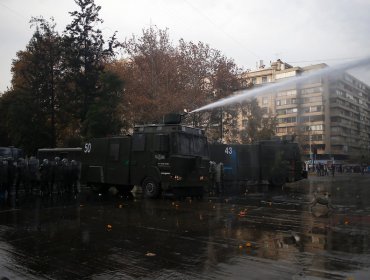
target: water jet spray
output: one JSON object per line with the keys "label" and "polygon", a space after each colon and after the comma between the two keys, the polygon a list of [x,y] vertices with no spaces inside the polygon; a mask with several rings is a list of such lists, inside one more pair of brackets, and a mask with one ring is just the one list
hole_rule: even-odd
{"label": "water jet spray", "polygon": [[300,76],[276,83],[267,85],[262,87],[249,90],[244,90],[240,93],[217,101],[194,110],[188,113],[189,114],[206,110],[210,110],[216,108],[243,102],[244,101],[252,98],[262,94],[271,94],[273,91],[286,89],[288,87],[294,85],[298,83],[304,82],[314,78],[330,75],[337,75],[345,71],[370,65],[370,56],[362,59],[356,60],[346,63],[331,67],[329,67],[304,75]]}

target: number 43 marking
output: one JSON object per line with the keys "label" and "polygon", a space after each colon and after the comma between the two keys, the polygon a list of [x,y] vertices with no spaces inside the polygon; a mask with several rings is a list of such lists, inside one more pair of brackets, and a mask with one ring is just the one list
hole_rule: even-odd
{"label": "number 43 marking", "polygon": [[231,155],[233,151],[232,152],[232,147],[226,147],[225,152],[225,154]]}

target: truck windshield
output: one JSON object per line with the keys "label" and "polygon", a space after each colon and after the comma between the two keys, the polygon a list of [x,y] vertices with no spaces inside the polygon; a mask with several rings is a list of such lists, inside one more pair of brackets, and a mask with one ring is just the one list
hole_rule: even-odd
{"label": "truck windshield", "polygon": [[174,147],[174,152],[175,154],[186,155],[203,156],[207,156],[208,154],[208,149],[206,137],[189,134],[183,133],[175,133],[175,134],[173,138],[175,139],[173,143]]}

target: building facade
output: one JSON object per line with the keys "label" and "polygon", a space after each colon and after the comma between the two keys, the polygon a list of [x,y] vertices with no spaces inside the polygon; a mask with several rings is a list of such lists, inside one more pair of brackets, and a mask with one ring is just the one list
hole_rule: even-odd
{"label": "building facade", "polygon": [[[342,159],[370,152],[370,87],[346,72],[335,76],[316,77],[296,84],[281,90],[258,96],[257,100],[264,113],[268,115],[277,117],[276,136],[294,135],[300,144],[304,154],[319,159],[329,158]],[[304,67],[294,67],[278,59],[267,68],[261,64],[258,70],[244,72],[243,76],[247,83],[252,83],[256,87],[269,83],[278,83],[283,80],[309,73],[328,67],[325,63]]]}

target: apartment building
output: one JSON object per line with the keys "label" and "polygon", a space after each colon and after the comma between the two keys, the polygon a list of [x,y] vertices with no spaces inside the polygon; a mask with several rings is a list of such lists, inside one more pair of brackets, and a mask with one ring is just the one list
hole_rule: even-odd
{"label": "apartment building", "polygon": [[[297,140],[301,145],[303,152],[308,156],[313,153],[317,159],[326,158],[342,159],[361,154],[370,153],[370,86],[347,73],[334,76],[318,77],[298,83],[285,89],[258,96],[257,99],[265,114],[277,117],[278,124],[276,130],[276,136],[295,135]],[[287,79],[329,67],[325,64],[319,64],[303,67],[294,67],[278,59],[267,68],[261,62],[257,70],[245,72],[243,75],[247,83],[253,83],[255,87],[262,86],[268,83],[275,83]],[[245,123],[241,115],[241,123]]]}

